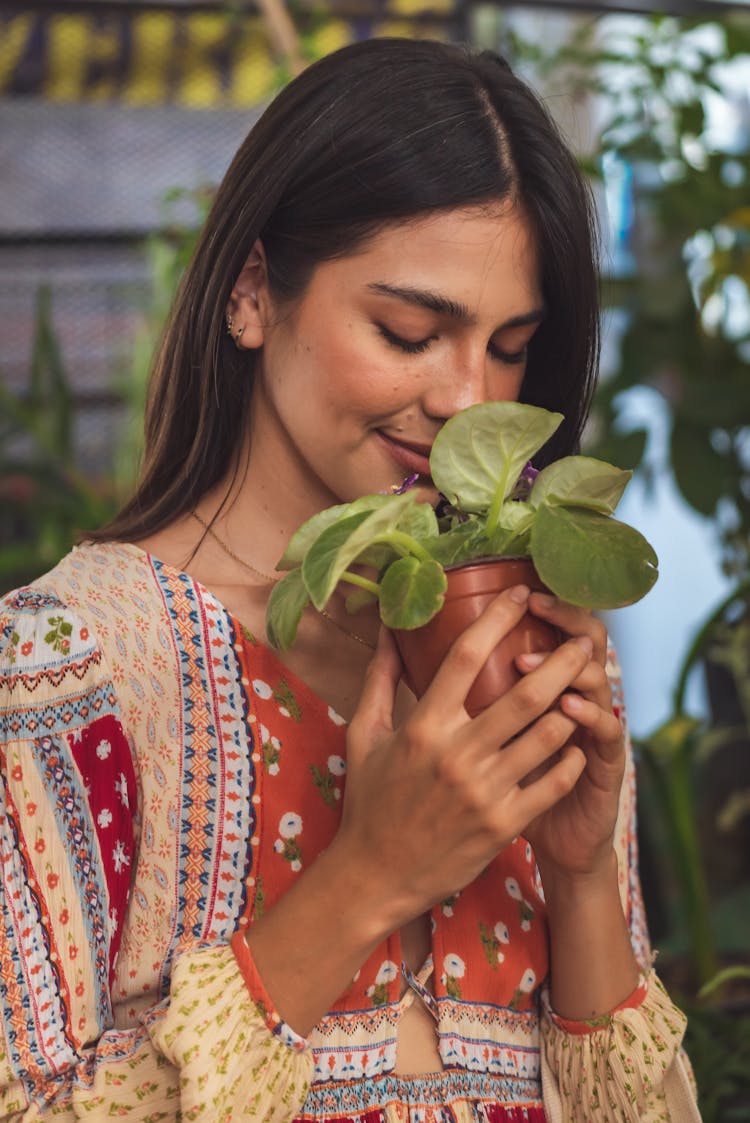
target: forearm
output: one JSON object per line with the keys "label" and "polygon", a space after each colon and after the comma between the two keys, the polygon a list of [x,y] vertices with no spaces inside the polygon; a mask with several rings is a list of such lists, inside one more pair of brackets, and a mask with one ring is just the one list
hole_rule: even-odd
{"label": "forearm", "polygon": [[371,880],[366,881],[368,892],[363,894],[363,876],[347,860],[337,853],[335,844],[318,858],[271,910],[248,929],[247,942],[264,985],[284,1021],[301,1036],[306,1036],[346,988],[369,955],[398,925],[398,919],[391,917],[385,889],[381,900]]}
{"label": "forearm", "polygon": [[634,955],[619,893],[616,855],[613,850],[603,870],[582,878],[565,877],[554,871],[541,869],[547,907],[550,933],[550,999],[553,1009],[562,1017],[574,1020],[587,1020],[610,1011],[626,998],[637,986],[639,967]]}

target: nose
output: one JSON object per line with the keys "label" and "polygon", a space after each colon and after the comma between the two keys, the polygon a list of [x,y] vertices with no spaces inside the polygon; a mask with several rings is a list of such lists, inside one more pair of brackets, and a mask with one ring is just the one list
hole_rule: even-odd
{"label": "nose", "polygon": [[498,385],[497,366],[484,349],[480,354],[458,357],[441,368],[434,376],[422,397],[423,408],[428,415],[445,421],[456,413],[473,405],[493,400],[515,397],[517,392],[508,379],[507,393],[502,385]]}

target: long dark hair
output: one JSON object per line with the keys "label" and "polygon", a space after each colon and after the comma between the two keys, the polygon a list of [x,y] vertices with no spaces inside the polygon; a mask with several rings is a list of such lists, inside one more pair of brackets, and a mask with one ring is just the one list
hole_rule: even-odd
{"label": "long dark hair", "polygon": [[566,421],[543,453],[546,461],[576,450],[590,401],[598,358],[598,289],[595,224],[589,190],[569,150],[541,102],[499,56],[429,41],[381,38],[346,47],[313,64],[278,95],[244,141],[221,184],[173,307],[154,366],[145,423],[145,461],[134,496],[97,539],[136,540],[155,532],[188,511],[234,467],[247,429],[254,353],[236,351],[225,330],[225,311],[234,283],[258,237],[265,247],[271,292],[283,301],[300,296],[317,264],[351,253],[389,223],[438,210],[506,200],[520,205],[536,236],[546,317],[531,344],[521,400],[562,411]]}

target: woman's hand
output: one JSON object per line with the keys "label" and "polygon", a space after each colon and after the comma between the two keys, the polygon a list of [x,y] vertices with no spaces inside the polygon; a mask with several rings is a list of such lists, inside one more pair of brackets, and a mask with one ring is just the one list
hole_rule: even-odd
{"label": "woman's hand", "polygon": [[[571,740],[585,754],[585,765],[574,787],[558,802],[533,820],[523,832],[532,845],[543,876],[581,877],[596,873],[606,865],[610,858],[625,763],[624,735],[619,718],[613,711],[611,691],[606,673],[607,638],[604,626],[586,611],[540,593],[533,593],[528,604],[531,612],[569,635],[589,637],[594,655],[559,700],[559,709],[578,725]],[[520,656],[517,661],[520,670],[530,673],[546,662],[546,656]]]}
{"label": "woman's hand", "polygon": [[426,693],[402,725],[394,727],[394,694],[403,669],[391,637],[383,629],[349,733],[347,781],[341,829],[330,849],[360,865],[369,905],[393,929],[473,880],[500,850],[572,793],[587,762],[582,749],[569,743],[580,720],[555,704],[574,683],[585,682],[595,646],[587,634],[567,641],[495,703],[472,720],[463,705],[475,677],[500,639],[521,619],[527,609],[529,590],[522,586],[499,595],[454,644]]}

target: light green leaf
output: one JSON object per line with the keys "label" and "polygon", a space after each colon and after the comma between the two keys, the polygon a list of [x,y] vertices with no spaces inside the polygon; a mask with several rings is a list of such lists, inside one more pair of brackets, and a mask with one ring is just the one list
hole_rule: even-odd
{"label": "light green leaf", "polygon": [[427,539],[423,539],[421,543],[432,557],[444,566],[453,565],[470,557],[478,556],[477,551],[481,551],[481,540],[484,535],[485,527],[483,521],[472,520],[465,523],[459,523],[450,530],[440,535]]}
{"label": "light green leaf", "polygon": [[590,509],[609,515],[613,513],[632,475],[630,471],[623,470],[605,462],[587,456],[569,456],[556,461],[541,471],[534,482],[528,501],[535,507],[545,502],[552,505],[566,505]]}
{"label": "light green leaf", "polygon": [[501,509],[497,525],[494,531],[488,535],[487,548],[489,554],[495,556],[527,556],[530,548],[529,537],[531,527],[535,517],[535,509],[526,501],[509,501]]}
{"label": "light green leaf", "polygon": [[658,560],[651,546],[640,533],[610,517],[585,509],[548,506],[544,504],[538,510],[531,534],[531,556],[541,579],[558,596],[567,602],[591,609],[611,609],[635,602],[643,597],[656,581]]}
{"label": "light green leaf", "polygon": [[366,550],[370,549],[379,539],[386,540],[387,532],[394,530],[403,514],[403,508],[414,503],[414,499],[406,493],[399,496],[389,496],[387,503],[374,510],[362,511],[339,520],[325,529],[306,553],[302,566],[303,580],[313,602],[319,611],[324,607],[346,569]]}
{"label": "light green leaf", "polygon": [[430,503],[422,501],[416,501],[405,508],[397,523],[399,529],[419,540],[438,534],[438,522],[433,508]]}
{"label": "light green leaf", "polygon": [[279,570],[291,569],[301,564],[307,551],[321,533],[345,514],[351,515],[364,511],[371,511],[387,503],[393,498],[389,495],[371,494],[359,498],[351,503],[332,506],[317,513],[299,527],[292,537],[282,557],[275,568]]}
{"label": "light green leaf", "polygon": [[348,510],[348,504],[341,504],[324,509],[317,513],[301,525],[293,535],[284,553],[276,566],[276,570],[289,570],[301,565],[307,551],[322,531],[335,522]]}
{"label": "light green leaf", "polygon": [[447,421],[436,437],[430,457],[431,476],[435,484],[451,503],[465,511],[482,512],[509,496],[527,462],[546,442],[562,421],[562,415],[524,404],[513,402],[480,403],[461,411]]}
{"label": "light green leaf", "polygon": [[380,596],[380,615],[387,627],[401,629],[414,629],[427,623],[442,608],[447,582],[442,566],[432,558],[422,562],[417,557],[409,556],[398,560],[389,567],[382,581]]}
{"label": "light green leaf", "polygon": [[311,601],[303,582],[300,568],[291,571],[273,587],[269,600],[266,613],[266,633],[270,645],[279,651],[286,651],[294,642],[301,617],[304,610]]}

